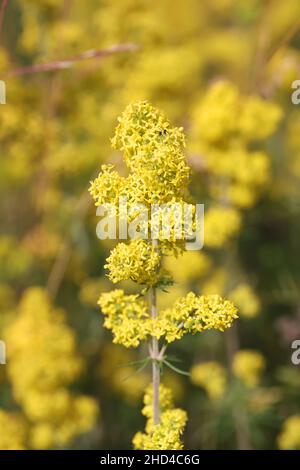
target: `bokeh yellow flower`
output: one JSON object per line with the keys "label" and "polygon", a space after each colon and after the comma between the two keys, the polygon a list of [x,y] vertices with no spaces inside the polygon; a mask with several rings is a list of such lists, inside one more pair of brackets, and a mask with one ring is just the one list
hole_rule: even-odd
{"label": "bokeh yellow flower", "polygon": [[300,450],[300,415],[294,415],[289,417],[284,421],[281,433],[279,435],[277,440],[279,448],[283,450]]}
{"label": "bokeh yellow flower", "polygon": [[193,366],[190,371],[192,383],[205,389],[208,395],[212,399],[217,399],[223,396],[226,388],[227,382],[227,376],[225,368],[217,362],[213,361],[208,361],[210,362],[200,363]]}
{"label": "bokeh yellow flower", "polygon": [[234,357],[232,366],[234,375],[244,382],[248,387],[254,387],[258,385],[262,374],[265,370],[266,364],[265,360],[262,354],[257,351],[244,349],[237,352]]}
{"label": "bokeh yellow flower", "polygon": [[241,283],[236,286],[228,295],[228,296],[237,306],[241,315],[247,318],[253,318],[259,313],[260,305],[259,299],[249,284]]}

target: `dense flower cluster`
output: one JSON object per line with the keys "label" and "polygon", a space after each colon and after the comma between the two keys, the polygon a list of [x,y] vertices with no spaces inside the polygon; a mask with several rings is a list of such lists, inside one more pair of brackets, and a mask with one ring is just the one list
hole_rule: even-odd
{"label": "dense flower cluster", "polygon": [[213,399],[217,399],[223,396],[227,383],[227,378],[226,369],[221,365],[217,362],[213,361],[197,364],[192,367],[190,372],[191,378],[192,383],[205,389],[209,397]]}
{"label": "dense flower cluster", "polygon": [[142,340],[146,339],[149,333],[150,319],[145,301],[139,298],[138,295],[126,295],[123,290],[118,289],[101,295],[98,302],[102,312],[105,316],[104,325],[106,328],[111,329],[114,337],[114,343],[122,344],[127,347],[137,347]]}
{"label": "dense flower cluster", "polygon": [[114,170],[112,165],[101,165],[101,172],[97,178],[93,181],[92,181],[90,186],[89,191],[95,202],[95,205],[98,206],[106,204],[113,204],[118,205],[120,196],[127,194],[126,193],[126,181],[124,177],[120,176],[118,172]]}
{"label": "dense flower cluster", "polygon": [[[161,312],[161,314],[158,325],[161,331],[161,335],[164,334],[167,342],[171,342],[182,337],[185,333],[191,333],[193,334],[207,330],[212,329],[223,331],[231,326],[232,322],[238,317],[236,308],[232,302],[222,299],[219,295],[203,296],[198,296],[191,291],[184,297],[180,298],[175,302],[174,306]],[[160,337],[160,331],[153,333]]]}
{"label": "dense flower cluster", "polygon": [[255,387],[259,382],[261,376],[264,370],[266,365],[265,360],[262,354],[256,351],[250,350],[239,350],[235,355],[233,361],[233,372],[235,376],[242,380],[247,386],[251,387]]}
{"label": "dense flower cluster", "polygon": [[91,185],[90,192],[97,205],[108,203],[116,203],[121,195],[126,195],[129,202],[143,204],[148,207],[150,204],[159,203],[181,202],[185,194],[189,176],[189,168],[186,163],[182,150],[184,146],[184,136],[182,128],[171,127],[169,122],[162,113],[145,101],[129,105],[121,116],[112,142],[114,147],[122,151],[124,156],[124,160],[130,172],[128,177],[122,177],[110,166],[102,166],[102,171]]}
{"label": "dense flower cluster", "polygon": [[178,450],[182,449],[181,435],[182,435],[187,419],[186,412],[178,408],[173,408],[173,399],[171,390],[160,384],[160,408],[161,412],[160,423],[156,425],[153,424],[152,405],[153,396],[152,391],[152,387],[148,387],[145,393],[144,400],[145,405],[142,411],[142,414],[147,417],[147,421],[144,433],[139,432],[134,436],[133,441],[134,448],[138,450]]}
{"label": "dense flower cluster", "polygon": [[207,330],[212,329],[223,331],[231,326],[232,322],[238,317],[237,310],[231,301],[222,299],[219,295],[203,296],[198,296],[191,292],[185,296],[178,299],[175,303],[173,307],[161,311],[156,318],[151,318],[148,312],[145,302],[136,295],[125,295],[123,290],[116,290],[111,292],[105,293],[100,296],[98,303],[105,317],[104,326],[112,330],[114,337],[114,342],[122,344],[127,347],[135,347],[139,345],[141,341],[146,339],[149,335],[158,338],[164,337],[168,343],[172,342],[183,337],[187,333],[193,334]]}
{"label": "dense flower cluster", "polygon": [[148,241],[141,239],[131,240],[130,244],[120,243],[112,250],[110,255],[107,260],[107,264],[103,266],[109,270],[109,278],[114,283],[130,279],[140,284],[155,284],[158,279],[161,259],[157,251]]}
{"label": "dense flower cluster", "polygon": [[88,430],[93,426],[99,410],[94,399],[86,396],[73,394],[67,388],[79,375],[82,368],[82,362],[76,351],[75,337],[66,323],[64,311],[57,309],[53,309],[45,292],[39,288],[31,288],[26,293],[20,305],[19,315],[13,323],[7,328],[6,341],[10,345],[8,353],[8,374],[10,378],[15,399],[20,404],[27,419],[31,423],[29,441],[31,447],[43,449],[66,444],[79,434]]}
{"label": "dense flower cluster", "polygon": [[[179,247],[183,246],[183,239],[188,237],[194,231],[194,219],[184,227],[181,221],[178,227],[178,209],[181,213],[180,222],[183,218],[183,210],[188,194],[187,188],[190,170],[185,160],[183,149],[185,145],[183,129],[171,126],[169,122],[163,114],[146,101],[142,101],[127,106],[119,121],[112,143],[115,148],[122,151],[124,160],[129,172],[127,177],[122,176],[110,165],[102,165],[101,171],[97,178],[91,182],[89,190],[97,206],[101,205],[109,209],[108,204],[113,205],[113,210],[115,214],[130,221],[143,213],[138,207],[143,207],[147,212],[147,221],[140,221],[140,229],[145,232],[147,238],[150,234],[150,230],[154,230],[158,239],[163,242],[162,247],[163,251],[174,250]],[[126,197],[126,203],[131,213],[123,214],[120,202],[122,197]],[[150,213],[152,204],[159,204],[159,209],[156,215]],[[167,221],[168,231],[164,231],[165,224],[163,220]],[[196,209],[191,206],[193,218]]]}
{"label": "dense flower cluster", "polygon": [[182,197],[188,183],[189,173],[189,168],[186,163],[182,150],[185,144],[183,129],[170,126],[169,122],[161,112],[146,102],[138,102],[128,106],[120,118],[112,143],[115,148],[124,152],[124,160],[131,173],[131,190],[136,192],[136,201],[140,203],[166,203],[174,199],[178,200]]}
{"label": "dense flower cluster", "polygon": [[150,432],[144,433],[138,433],[134,436],[133,441],[134,448],[138,450],[181,450],[183,446],[180,440],[187,420],[186,412],[180,409],[171,409],[162,413],[159,424],[153,427]]}

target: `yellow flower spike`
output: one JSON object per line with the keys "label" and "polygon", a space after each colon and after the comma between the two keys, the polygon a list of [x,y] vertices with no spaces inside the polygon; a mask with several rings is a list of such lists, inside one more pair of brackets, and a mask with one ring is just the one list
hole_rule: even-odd
{"label": "yellow flower spike", "polygon": [[166,203],[180,200],[186,191],[190,171],[182,151],[185,145],[183,129],[171,126],[164,114],[145,101],[132,104],[127,107],[119,120],[112,143],[113,147],[123,151],[125,162],[131,172],[127,178],[120,177],[113,169],[111,165],[103,165],[101,174],[91,183],[90,192],[95,201],[96,205],[115,202],[121,194],[126,194],[129,201],[142,203],[148,205],[152,203]]}
{"label": "yellow flower spike", "polygon": [[[168,343],[180,338],[187,333],[193,334],[210,329],[226,330],[237,317],[237,310],[231,301],[222,299],[219,295],[205,296],[197,296],[192,292],[178,299],[171,308],[158,312],[156,289],[172,282],[170,275],[161,268],[163,255],[182,253],[185,240],[178,241],[177,230],[181,233],[185,230],[178,223],[178,216],[171,204],[177,203],[177,209],[182,210],[187,192],[189,172],[183,153],[185,142],[182,128],[172,127],[164,115],[146,101],[142,101],[128,105],[119,120],[112,143],[114,148],[123,152],[123,157],[129,172],[128,177],[120,177],[111,166],[104,166],[98,177],[91,183],[90,192],[94,199],[96,206],[108,203],[118,204],[120,196],[126,196],[128,204],[140,203],[149,211],[153,204],[158,204],[162,212],[158,214],[155,227],[147,221],[147,229],[157,229],[153,240],[135,239],[126,244],[121,242],[112,250],[105,266],[108,270],[108,276],[113,283],[130,280],[146,286],[149,291],[150,304],[148,309],[144,300],[138,295],[127,295],[120,289],[101,294],[98,303],[105,317],[104,327],[111,330],[113,335],[113,342],[127,347],[138,347],[142,341],[147,341],[149,346],[149,356],[152,361],[152,387],[146,390],[143,413],[147,418],[145,433],[137,433],[132,441],[135,449],[182,449],[181,437],[187,418],[186,414],[183,410],[173,408],[173,401],[170,391],[160,383],[160,364],[165,361],[165,344],[162,348],[158,340],[162,338]],[[239,228],[239,214],[233,210],[225,215],[225,221],[230,221],[230,227],[221,227],[221,243]],[[204,273],[209,269],[210,263],[207,257],[194,254],[192,258],[197,258],[200,270]],[[169,237],[165,238],[162,222],[168,214]],[[235,90],[231,99],[235,99]],[[189,227],[190,232],[196,227]]]}

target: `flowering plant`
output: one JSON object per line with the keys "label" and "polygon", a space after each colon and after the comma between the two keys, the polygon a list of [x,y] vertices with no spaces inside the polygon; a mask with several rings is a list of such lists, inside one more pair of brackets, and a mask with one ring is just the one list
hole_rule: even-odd
{"label": "flowering plant", "polygon": [[[120,288],[100,295],[98,303],[105,317],[104,326],[113,332],[113,342],[129,347],[138,347],[143,340],[148,342],[149,357],[145,359],[145,363],[152,361],[152,386],[146,390],[143,413],[147,418],[145,432],[136,434],[132,442],[136,449],[182,449],[181,437],[187,418],[186,414],[183,410],[174,408],[171,391],[160,384],[160,375],[163,364],[174,369],[166,353],[167,345],[189,333],[193,334],[210,329],[225,331],[237,317],[237,309],[231,301],[222,299],[219,295],[198,296],[191,292],[180,298],[168,308],[158,312],[156,298],[156,290],[173,281],[170,276],[163,268],[164,256],[168,254],[180,255],[183,251],[183,244],[174,239],[164,240],[159,231],[154,239],[135,239],[126,244],[121,242],[112,251],[107,260],[108,275],[113,284],[127,279],[146,286],[138,295],[127,295]],[[91,183],[90,192],[94,199],[96,206],[103,204],[117,204],[119,196],[125,196],[131,201],[145,205],[178,203],[183,204],[188,195],[189,168],[183,155],[184,137],[182,128],[173,127],[162,113],[147,102],[143,101],[129,105],[120,118],[112,143],[115,148],[121,150],[129,173],[127,177],[121,176],[110,166],[104,166],[98,177]],[[149,292],[149,304],[145,299],[145,294]]]}

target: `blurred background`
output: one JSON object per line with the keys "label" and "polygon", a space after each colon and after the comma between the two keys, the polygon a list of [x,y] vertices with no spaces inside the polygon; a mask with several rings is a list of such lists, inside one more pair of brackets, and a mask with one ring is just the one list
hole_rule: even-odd
{"label": "blurred background", "polygon": [[[184,437],[185,449],[249,449],[300,448],[300,366],[292,363],[292,342],[300,337],[299,249],[300,229],[300,107],[291,103],[293,81],[300,78],[300,0],[155,0],[14,0],[1,2],[0,77],[6,84],[6,104],[0,107],[1,154],[0,159],[1,222],[0,245],[0,339],[6,342],[7,365],[0,365],[0,448],[52,449],[61,448],[102,449],[131,449],[131,437],[145,425],[141,413],[143,390],[150,381],[150,369],[138,373],[131,363],[145,357],[145,350],[129,350],[113,344],[111,334],[103,329],[97,301],[100,294],[113,288],[102,269],[112,243],[96,239],[96,212],[87,190],[103,163],[112,163],[122,172],[121,155],[112,151],[110,143],[118,117],[128,103],[145,98],[165,112],[173,124],[183,126],[186,134],[186,156],[192,168],[191,192],[195,202],[205,202],[205,247],[200,252],[189,252],[177,259],[166,259],[166,266],[175,275],[176,284],[158,297],[161,308],[188,292],[224,294],[239,306],[240,318],[227,333],[211,332],[187,337],[170,347],[170,353],[180,361],[178,367],[191,373],[189,377],[164,370],[162,381],[174,390],[176,404],[188,411],[189,421]],[[136,285],[122,284],[128,292],[136,292]],[[36,64],[49,64],[40,69]]]}

